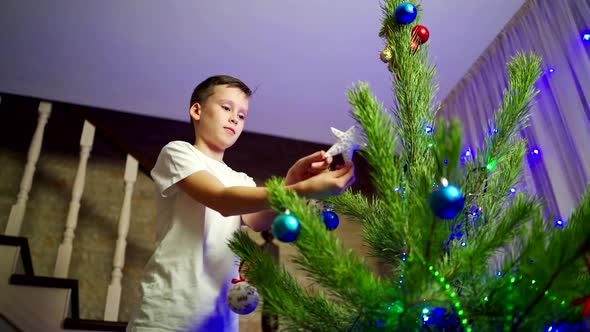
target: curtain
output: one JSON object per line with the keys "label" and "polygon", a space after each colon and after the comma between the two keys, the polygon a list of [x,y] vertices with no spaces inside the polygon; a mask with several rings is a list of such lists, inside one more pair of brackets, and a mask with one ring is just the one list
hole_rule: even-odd
{"label": "curtain", "polygon": [[540,92],[534,101],[531,113],[531,126],[522,131],[522,136],[527,139],[529,152],[525,163],[524,178],[521,186],[516,190],[525,190],[542,198],[548,216],[566,222],[588,186],[590,177],[590,41],[585,41],[582,34],[590,32],[590,0],[531,0],[526,2],[503,30],[443,101],[441,115],[450,118],[458,118],[464,122],[464,143],[473,150],[483,143],[484,134],[489,136],[494,112],[501,106],[503,90],[509,86],[506,64],[516,52],[534,52],[542,57],[543,75],[536,85]]}

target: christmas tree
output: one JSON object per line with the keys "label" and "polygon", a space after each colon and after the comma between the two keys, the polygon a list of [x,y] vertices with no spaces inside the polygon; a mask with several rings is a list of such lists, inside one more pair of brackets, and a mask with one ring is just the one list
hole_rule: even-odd
{"label": "christmas tree", "polygon": [[[590,268],[590,193],[586,193],[564,228],[555,228],[544,219],[541,199],[509,191],[520,181],[527,143],[519,134],[527,124],[532,101],[538,92],[534,84],[541,75],[540,58],[534,54],[518,53],[507,66],[510,78],[503,101],[490,124],[491,131],[470,158],[462,156],[461,123],[436,117],[439,106],[433,102],[435,68],[429,64],[427,50],[428,30],[419,24],[421,7],[408,2],[388,0],[382,4],[384,25],[379,33],[387,45],[381,56],[393,77],[396,105],[389,111],[373,96],[367,83],[359,83],[347,93],[364,143],[360,153],[369,164],[375,194],[370,197],[351,191],[328,200],[336,212],[362,224],[363,239],[387,269],[381,277],[373,274],[365,259],[344,248],[337,237],[326,228],[326,214],[293,192],[286,190],[282,179],[275,178],[268,181],[272,206],[280,215],[272,226],[276,235],[296,247],[299,256],[294,262],[319,286],[313,291],[303,289],[287,271],[262,252],[245,233],[237,233],[230,243],[232,250],[242,259],[244,276],[261,294],[266,310],[279,314],[284,330],[313,331],[526,331],[584,330],[583,317],[590,309],[590,285],[579,275],[588,275]],[[354,137],[349,135],[347,147],[354,148]]]}

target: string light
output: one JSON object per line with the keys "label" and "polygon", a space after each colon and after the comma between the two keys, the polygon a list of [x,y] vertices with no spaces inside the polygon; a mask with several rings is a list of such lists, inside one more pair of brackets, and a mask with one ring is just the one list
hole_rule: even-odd
{"label": "string light", "polygon": [[582,35],[582,39],[585,43],[586,42],[590,41],[590,31],[588,32],[584,32]]}
{"label": "string light", "polygon": [[[410,251],[406,243],[404,243],[404,247],[405,247],[402,252],[402,262],[406,262],[408,258],[409,251]],[[399,285],[400,289],[403,285],[404,279],[404,269],[405,267],[403,263],[401,266],[401,270],[399,280]]]}
{"label": "string light", "polygon": [[486,169],[491,172],[492,171],[494,170],[497,164],[497,161],[493,160],[489,162],[488,162],[486,166]]}
{"label": "string light", "polygon": [[451,290],[451,284],[447,283],[444,277],[440,276],[440,272],[436,271],[431,264],[428,269],[438,281],[442,284],[449,295],[452,301],[454,301],[453,306],[456,308],[458,317],[466,332],[472,332],[472,328],[469,326],[467,326],[468,322],[467,318],[465,316],[465,311],[461,307],[461,303],[457,299],[457,293]]}
{"label": "string light", "polygon": [[564,228],[565,224],[565,222],[561,219],[557,219],[554,224],[554,227],[557,228]]}

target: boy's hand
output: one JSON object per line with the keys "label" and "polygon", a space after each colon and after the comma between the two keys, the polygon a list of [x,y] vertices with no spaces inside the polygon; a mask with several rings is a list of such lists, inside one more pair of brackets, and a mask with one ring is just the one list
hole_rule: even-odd
{"label": "boy's hand", "polygon": [[348,163],[342,167],[336,170],[323,172],[293,185],[291,186],[301,195],[313,199],[321,199],[332,196],[341,194],[353,184],[355,180],[353,163]]}
{"label": "boy's hand", "polygon": [[292,165],[288,172],[286,176],[285,183],[286,185],[290,185],[306,180],[315,175],[328,171],[329,167],[333,160],[332,157],[325,158],[325,151],[319,151],[309,155],[300,159]]}

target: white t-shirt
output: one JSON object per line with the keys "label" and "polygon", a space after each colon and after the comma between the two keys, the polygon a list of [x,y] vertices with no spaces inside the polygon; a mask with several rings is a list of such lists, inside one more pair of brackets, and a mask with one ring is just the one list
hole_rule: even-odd
{"label": "white t-shirt", "polygon": [[252,178],[243,173],[236,172],[223,163],[206,156],[189,143],[180,141],[173,141],[163,148],[151,173],[158,191],[158,247],[146,266],[141,286],[142,296],[140,306],[134,314],[127,328],[127,332],[200,331],[238,331],[238,316],[231,311],[227,302],[227,294],[232,285],[230,279],[238,277],[238,259],[229,248],[227,244],[233,233],[239,229],[241,221],[240,216],[225,217],[195,200],[181,190],[176,183],[194,173],[203,170],[210,172],[226,186],[256,186]]}

